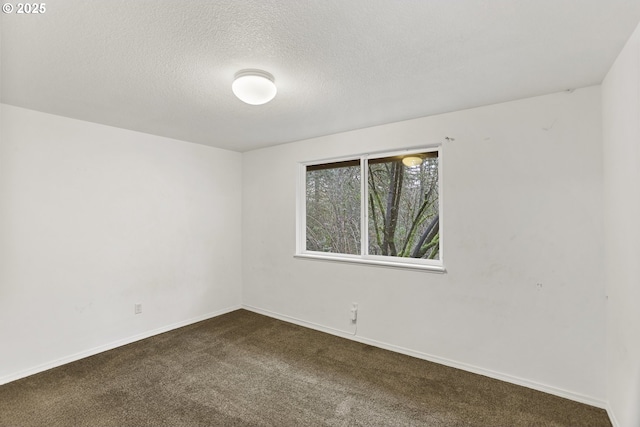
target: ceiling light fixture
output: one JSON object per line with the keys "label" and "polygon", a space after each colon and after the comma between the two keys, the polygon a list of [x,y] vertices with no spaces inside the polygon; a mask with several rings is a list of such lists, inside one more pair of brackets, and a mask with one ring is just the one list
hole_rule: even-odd
{"label": "ceiling light fixture", "polygon": [[232,87],[233,93],[242,101],[251,105],[262,105],[272,100],[278,92],[272,75],[264,71],[252,69],[248,69],[237,72]]}
{"label": "ceiling light fixture", "polygon": [[403,164],[408,167],[414,167],[419,166],[423,161],[422,157],[417,156],[413,155],[411,156],[407,156],[402,159]]}

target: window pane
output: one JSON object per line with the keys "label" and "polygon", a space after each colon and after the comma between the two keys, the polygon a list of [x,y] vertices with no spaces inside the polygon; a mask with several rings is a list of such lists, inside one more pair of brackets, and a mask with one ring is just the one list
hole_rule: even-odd
{"label": "window pane", "polygon": [[409,167],[404,164],[401,157],[391,157],[369,160],[368,178],[369,254],[414,258],[439,259],[439,216],[438,193],[438,161],[437,152],[426,152],[415,155],[421,158],[422,162],[415,166]]}
{"label": "window pane", "polygon": [[306,167],[306,250],[348,254],[360,254],[361,248],[360,226],[361,209],[360,204],[361,176],[359,161],[352,161]]}

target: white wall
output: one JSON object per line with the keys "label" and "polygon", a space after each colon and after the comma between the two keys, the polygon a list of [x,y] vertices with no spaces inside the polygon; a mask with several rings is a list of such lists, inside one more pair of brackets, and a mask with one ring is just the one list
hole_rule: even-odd
{"label": "white wall", "polygon": [[[244,153],[243,162],[243,302],[248,308],[345,335],[357,332],[348,319],[351,301],[360,303],[357,339],[455,365],[605,407],[605,301],[603,281],[603,249],[601,111],[599,86],[567,92],[343,133]],[[445,274],[414,271],[293,258],[295,246],[296,162],[433,143],[448,136],[456,139],[443,143]]]}
{"label": "white wall", "polygon": [[[241,301],[241,154],[218,149],[2,105],[1,109],[0,188],[0,383],[10,380],[65,361],[239,306]],[[134,303],[143,303],[143,314],[134,316]]]}
{"label": "white wall", "polygon": [[605,192],[605,244],[606,256],[605,271],[608,297],[607,316],[607,393],[611,412],[617,426],[640,427],[640,186],[640,25],[612,67],[603,83],[604,188]]}

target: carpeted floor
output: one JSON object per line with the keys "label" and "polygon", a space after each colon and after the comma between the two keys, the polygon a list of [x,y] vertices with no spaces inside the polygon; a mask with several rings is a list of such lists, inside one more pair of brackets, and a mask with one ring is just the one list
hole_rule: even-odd
{"label": "carpeted floor", "polygon": [[141,341],[1,386],[0,391],[0,426],[387,426],[610,426],[606,412],[593,407],[478,375],[398,354],[276,320],[243,310],[234,312]]}

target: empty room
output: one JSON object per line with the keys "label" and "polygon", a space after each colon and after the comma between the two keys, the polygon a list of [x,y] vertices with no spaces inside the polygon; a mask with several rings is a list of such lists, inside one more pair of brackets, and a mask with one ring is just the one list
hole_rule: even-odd
{"label": "empty room", "polygon": [[0,18],[0,426],[640,426],[640,0],[421,0],[271,1],[59,0],[24,3],[4,1]]}

